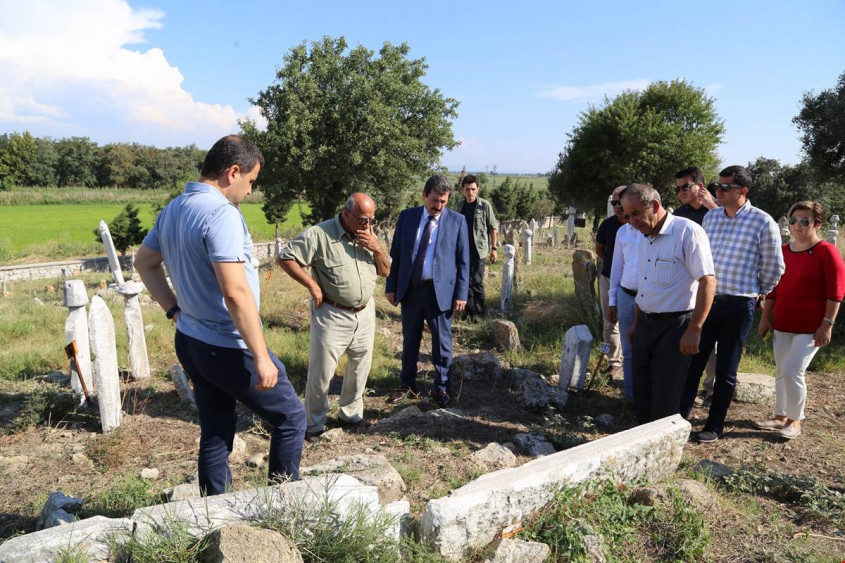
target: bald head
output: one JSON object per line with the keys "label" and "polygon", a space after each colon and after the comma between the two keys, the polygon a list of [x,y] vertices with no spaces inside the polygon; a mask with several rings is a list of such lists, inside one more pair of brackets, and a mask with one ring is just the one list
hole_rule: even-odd
{"label": "bald head", "polygon": [[344,227],[351,235],[360,229],[368,229],[372,227],[375,221],[375,212],[376,206],[374,200],[368,195],[364,193],[358,192],[349,196],[343,209],[342,218],[342,223]]}

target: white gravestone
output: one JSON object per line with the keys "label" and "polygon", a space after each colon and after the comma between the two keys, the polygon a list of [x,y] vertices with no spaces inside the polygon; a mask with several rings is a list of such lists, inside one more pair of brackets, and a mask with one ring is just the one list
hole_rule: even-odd
{"label": "white gravestone", "polygon": [[184,402],[188,403],[191,407],[196,408],[196,402],[193,390],[189,383],[188,378],[179,364],[173,364],[170,368],[171,377],[178,395]]}
{"label": "white gravestone", "polygon": [[593,338],[587,325],[577,325],[570,328],[565,334],[559,376],[559,387],[565,391],[571,386],[581,391],[585,382]]}
{"label": "white gravestone", "polygon": [[135,379],[148,379],[151,375],[149,363],[140,301],[138,295],[143,291],[144,287],[142,283],[129,281],[119,286],[118,290],[125,300],[124,314],[128,337],[130,366]]}
{"label": "white gravestone", "polygon": [[531,264],[532,260],[533,231],[529,225],[525,225],[521,232],[521,242],[524,254],[524,263],[527,265]]}
{"label": "white gravestone", "polygon": [[838,226],[840,219],[838,215],[835,214],[830,217],[830,224],[829,229],[827,232],[826,241],[833,245],[837,245],[838,233]]}
{"label": "white gravestone", "polygon": [[105,248],[110,267],[115,279],[116,284],[119,286],[123,285],[124,281],[123,275],[116,250],[107,224],[102,219],[99,224],[99,232]]}
{"label": "white gravestone", "polygon": [[89,301],[84,282],[80,280],[69,280],[64,283],[64,301],[63,305],[69,309],[69,314],[65,324],[65,335],[67,345],[76,340],[77,346],[77,354],[76,359],[78,366],[71,360],[71,387],[75,395],[79,400],[80,405],[85,404],[85,398],[82,386],[80,382],[80,371],[87,390],[92,396],[94,390],[91,367],[91,360],[89,340],[88,319],[85,306]]}
{"label": "white gravestone", "polygon": [[557,247],[559,240],[559,230],[558,228],[554,228],[553,235],[554,242],[554,246]]}
{"label": "white gravestone", "polygon": [[506,243],[503,248],[504,250],[504,259],[502,272],[501,293],[501,310],[505,313],[509,313],[511,309],[511,303],[513,291],[514,273],[514,267],[516,251],[515,246]]}
{"label": "white gravestone", "polygon": [[567,244],[572,244],[574,240],[575,234],[575,215],[577,211],[574,206],[570,206],[567,210]]}
{"label": "white gravestone", "polygon": [[607,210],[606,217],[610,217],[614,215],[615,215],[615,211],[611,203],[613,197],[611,194],[609,197],[608,195],[607,206]]}
{"label": "white gravestone", "polygon": [[101,418],[101,425],[104,432],[108,432],[118,427],[122,417],[117,354],[116,347],[114,323],[112,315],[107,305],[103,299],[95,295],[91,301],[88,326],[93,360],[93,379],[96,387]]}

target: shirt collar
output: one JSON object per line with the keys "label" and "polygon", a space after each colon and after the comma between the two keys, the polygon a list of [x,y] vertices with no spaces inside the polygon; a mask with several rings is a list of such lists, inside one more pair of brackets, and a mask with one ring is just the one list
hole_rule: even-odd
{"label": "shirt collar", "polygon": [[188,194],[197,193],[209,193],[216,197],[226,201],[227,203],[231,203],[218,189],[211,185],[201,182],[187,182],[184,193]]}
{"label": "shirt collar", "polygon": [[345,236],[352,241],[353,237],[344,229],[340,219],[340,214],[329,221],[328,230],[334,239],[339,241]]}

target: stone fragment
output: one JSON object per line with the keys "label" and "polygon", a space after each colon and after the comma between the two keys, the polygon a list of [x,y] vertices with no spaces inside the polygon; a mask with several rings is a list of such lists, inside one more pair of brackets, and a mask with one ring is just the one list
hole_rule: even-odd
{"label": "stone fragment", "polygon": [[497,357],[493,354],[489,352],[478,352],[480,353],[470,354],[459,356],[454,359],[452,370],[452,376],[457,382],[461,377],[467,381],[487,381],[492,382],[497,380],[501,375],[501,366]]}
{"label": "stone fragment", "polygon": [[775,378],[766,374],[746,373],[738,373],[734,396],[734,400],[739,402],[755,404],[764,404],[773,400],[775,393]]}
{"label": "stone fragment", "polygon": [[247,454],[247,445],[245,441],[237,434],[234,436],[232,450],[230,454],[230,460],[234,463],[236,463],[244,458]]}
{"label": "stone fragment", "polygon": [[163,491],[164,496],[171,502],[174,502],[201,498],[201,492],[198,483],[193,482],[191,483],[184,483]]}
{"label": "stone fragment", "polygon": [[80,452],[72,454],[72,460],[74,464],[84,467],[93,467],[93,461],[84,454]]}
{"label": "stone fragment", "polygon": [[542,436],[536,434],[522,433],[515,435],[514,442],[519,451],[525,455],[531,457],[547,456],[556,453],[555,447]]}
{"label": "stone fragment", "polygon": [[503,372],[503,374],[510,385],[510,389],[513,390],[519,389],[528,378],[541,377],[540,374],[531,370],[519,368],[510,368]]}
{"label": "stone fragment", "polygon": [[155,480],[159,478],[160,473],[159,469],[155,468],[143,468],[140,473],[140,477],[144,479]]}
{"label": "stone fragment", "polygon": [[382,508],[383,512],[392,516],[395,518],[394,525],[387,533],[390,537],[398,543],[402,538],[413,534],[413,525],[410,518],[410,503],[406,500],[399,500],[387,504]]}
{"label": "stone fragment", "polygon": [[177,393],[182,401],[189,404],[196,411],[196,402],[193,389],[190,385],[188,378],[179,364],[175,364],[170,367],[171,378]]}
{"label": "stone fragment", "polygon": [[138,380],[147,379],[151,376],[141,307],[138,295],[144,290],[144,284],[137,282],[129,281],[119,286],[118,291],[124,298],[124,317],[127,330],[130,365],[134,376]]}
{"label": "stone fragment", "polygon": [[517,391],[517,400],[524,407],[537,410],[543,410],[551,404],[562,410],[565,406],[569,397],[568,391],[564,388],[551,386],[546,380],[537,374],[527,377]]}
{"label": "stone fragment", "polygon": [[586,553],[586,559],[587,563],[606,563],[606,557],[603,538],[600,534],[588,534],[581,537]]}
{"label": "stone fragment", "polygon": [[261,466],[265,461],[267,457],[267,454],[257,453],[249,457],[246,461],[246,465],[249,467],[256,468]]}
{"label": "stone fragment", "polygon": [[303,558],[296,546],[281,534],[272,530],[241,524],[218,528],[207,536],[208,546],[201,559],[202,563],[243,563],[266,562],[271,563],[301,563]]}
{"label": "stone fragment", "polygon": [[[50,494],[45,504],[40,513],[36,523],[36,531],[55,526],[62,522],[72,522],[75,518],[70,514],[76,514],[83,504],[83,499],[79,498],[70,497],[59,491]],[[60,514],[58,519],[53,517],[59,510],[65,514]]]}
{"label": "stone fragment", "polygon": [[501,319],[494,319],[490,324],[492,334],[493,342],[496,348],[505,351],[521,351],[521,346],[518,331],[516,326],[513,322]]}
{"label": "stone fragment", "polygon": [[559,375],[559,386],[566,391],[570,386],[581,391],[585,382],[593,339],[589,329],[586,325],[577,325],[572,327],[565,333]]}
{"label": "stone fragment", "polygon": [[79,560],[102,561],[109,559],[111,554],[109,543],[111,538],[132,534],[134,523],[128,519],[112,519],[101,516],[97,516],[75,522],[71,525],[58,526],[9,539],[0,545],[0,562],[49,562],[56,561],[61,553],[71,552],[79,555]]}
{"label": "stone fragment", "polygon": [[331,443],[341,441],[345,438],[345,433],[343,429],[338,427],[331,429],[325,431],[321,436],[322,441],[327,443]]}
{"label": "stone fragment", "polygon": [[92,353],[94,359],[92,368],[93,378],[97,393],[101,419],[101,425],[104,432],[108,432],[118,427],[122,417],[121,402],[115,334],[113,317],[106,303],[98,296],[94,296],[91,301],[88,326]]}
{"label": "stone fragment", "polygon": [[607,413],[603,413],[595,417],[594,421],[597,426],[601,429],[606,430],[611,430],[614,426],[615,420],[612,415]]}
{"label": "stone fragment", "polygon": [[673,483],[663,483],[653,486],[636,488],[630,496],[635,502],[649,506],[655,506],[660,505],[671,506],[673,493],[679,495],[690,505],[697,510],[704,511],[712,509],[716,503],[714,495],[704,484],[694,480],[686,479],[680,479]]}
{"label": "stone fragment", "polygon": [[551,551],[548,545],[538,542],[527,541],[516,539],[505,539],[503,538],[490,545],[481,563],[544,563],[549,558]]}
{"label": "stone fragment", "polygon": [[349,475],[356,478],[366,485],[371,485],[378,488],[380,501],[384,503],[396,501],[402,498],[407,489],[401,476],[383,454],[357,454],[341,456],[300,470],[302,476],[314,476],[336,474]]}
{"label": "stone fragment", "polygon": [[379,510],[377,487],[365,485],[348,474],[316,477],[307,477],[299,481],[290,481],[277,485],[170,503],[137,509],[130,518],[136,523],[136,537],[143,541],[149,534],[165,532],[175,525],[184,526],[185,531],[193,535],[199,535],[232,523],[237,520],[256,520],[271,514],[283,513],[295,509],[302,512],[303,521],[311,520],[318,512],[326,510],[326,506],[333,506],[334,518],[341,519],[361,509],[374,513]]}
{"label": "stone fragment", "polygon": [[521,466],[487,474],[450,493],[448,497],[430,500],[426,505],[420,521],[421,537],[449,560],[460,560],[473,550],[484,548],[504,531],[534,517],[549,503],[557,487],[574,485],[611,471],[621,483],[630,483],[642,478],[656,482],[674,473],[690,434],[690,424],[678,415],[674,415],[534,460]]}
{"label": "stone fragment", "polygon": [[392,416],[376,421],[368,430],[368,434],[376,434],[387,433],[402,426],[404,419],[413,418],[423,414],[421,410],[416,405],[412,405],[403,409]]}
{"label": "stone fragment", "polygon": [[707,459],[702,459],[695,465],[694,469],[696,472],[709,474],[712,478],[721,479],[730,475],[734,472],[733,469],[726,465],[718,462]]}
{"label": "stone fragment", "polygon": [[474,452],[469,456],[470,460],[482,469],[487,472],[495,471],[501,469],[514,467],[517,461],[516,456],[507,448],[495,442],[492,442],[483,448]]}

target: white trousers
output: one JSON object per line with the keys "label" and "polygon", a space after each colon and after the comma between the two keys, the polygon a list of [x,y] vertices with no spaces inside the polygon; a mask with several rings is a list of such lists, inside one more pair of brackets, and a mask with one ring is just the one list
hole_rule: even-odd
{"label": "white trousers", "polygon": [[312,300],[311,312],[309,365],[305,393],[305,406],[308,432],[318,432],[324,430],[329,406],[328,391],[330,383],[335,374],[341,354],[347,354],[347,365],[343,379],[339,403],[340,409],[339,418],[344,421],[354,423],[363,419],[363,396],[372,361],[375,327],[375,305],[372,299],[363,310],[357,313],[340,309],[325,303],[315,310]]}
{"label": "white trousers", "polygon": [[813,334],[797,334],[774,330],[773,335],[773,346],[777,366],[775,416],[785,416],[792,420],[803,420],[805,416],[804,412],[807,392],[805,378],[805,374],[807,367],[818,350],[813,343]]}

